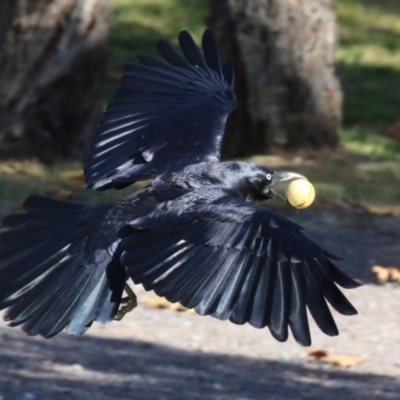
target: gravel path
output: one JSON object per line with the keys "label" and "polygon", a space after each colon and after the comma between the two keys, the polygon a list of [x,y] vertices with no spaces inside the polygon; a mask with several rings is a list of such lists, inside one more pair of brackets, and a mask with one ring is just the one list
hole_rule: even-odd
{"label": "gravel path", "polygon": [[[184,312],[140,306],[121,322],[114,322],[106,327],[95,324],[84,337],[75,338],[62,334],[50,340],[39,337],[28,337],[16,328],[8,328],[4,322],[0,323],[0,400],[108,399],[131,400],[192,400],[197,399],[232,400],[351,400],[400,399],[400,285],[393,284],[378,286],[369,270],[373,264],[400,265],[400,220],[389,217],[378,217],[355,213],[307,212],[290,216],[308,228],[308,234],[331,251],[344,255],[350,259],[341,266],[352,275],[366,282],[365,286],[345,293],[360,312],[356,317],[335,316],[341,333],[339,337],[332,338],[325,336],[312,323],[313,349],[364,358],[362,363],[348,369],[323,363],[310,357],[307,349],[296,344],[292,338],[282,345],[271,338],[268,330],[258,330],[248,326],[240,326]],[[149,295],[138,288],[139,302]]]}

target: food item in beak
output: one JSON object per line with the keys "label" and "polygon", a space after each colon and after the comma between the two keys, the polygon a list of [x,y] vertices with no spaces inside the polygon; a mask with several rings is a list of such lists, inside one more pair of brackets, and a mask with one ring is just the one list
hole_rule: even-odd
{"label": "food item in beak", "polygon": [[291,205],[297,209],[303,209],[309,207],[313,202],[315,198],[315,190],[312,184],[308,180],[302,179],[296,179],[290,183],[287,189],[285,194],[288,201]]}

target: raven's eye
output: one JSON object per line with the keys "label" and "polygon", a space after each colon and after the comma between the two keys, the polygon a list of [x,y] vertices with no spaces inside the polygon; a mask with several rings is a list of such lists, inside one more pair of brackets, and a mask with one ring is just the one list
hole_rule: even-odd
{"label": "raven's eye", "polygon": [[261,174],[257,174],[256,178],[257,182],[264,183],[262,184],[268,183],[272,181],[272,174],[271,174],[259,173]]}

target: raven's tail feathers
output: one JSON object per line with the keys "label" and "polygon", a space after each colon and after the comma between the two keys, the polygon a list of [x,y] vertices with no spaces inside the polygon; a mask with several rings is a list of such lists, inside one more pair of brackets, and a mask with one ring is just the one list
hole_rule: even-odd
{"label": "raven's tail feathers", "polygon": [[125,272],[118,260],[119,255],[114,253],[115,244],[104,249],[88,250],[90,240],[94,240],[92,236],[103,220],[110,206],[93,207],[37,196],[30,196],[23,205],[25,213],[11,215],[3,218],[0,236],[0,309],[8,308],[4,316],[11,326],[22,325],[22,329],[30,335],[40,334],[46,337],[54,336],[67,326],[68,333],[78,335],[83,334],[94,320],[105,324],[113,319],[119,307],[125,281]]}

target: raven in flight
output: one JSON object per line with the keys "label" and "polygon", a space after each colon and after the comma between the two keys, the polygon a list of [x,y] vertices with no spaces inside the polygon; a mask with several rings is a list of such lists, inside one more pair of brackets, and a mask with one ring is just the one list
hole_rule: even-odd
{"label": "raven in flight", "polygon": [[352,288],[360,285],[334,266],[334,257],[302,234],[302,227],[258,205],[258,201],[280,196],[273,190],[276,182],[305,177],[291,172],[276,171],[248,162],[219,162],[222,138],[227,117],[235,104],[233,68],[231,62],[221,63],[211,30],[205,30],[202,41],[203,55],[187,31],[180,32],[179,41],[183,56],[179,55],[166,41],[158,41],[157,48],[166,62],[144,55],[138,56],[138,62],[128,64],[119,88],[97,127],[84,170],[87,187],[97,190],[120,189],[137,181],[152,180],[149,186],[114,204],[88,206],[32,195],[23,204],[24,212],[3,218],[0,239],[0,309],[7,309],[4,318],[13,326],[22,325],[22,329],[30,335],[40,334],[49,339],[65,328],[69,334],[82,335],[94,321],[105,324],[117,317],[127,277],[172,302],[178,302],[202,315],[209,315],[238,324],[248,323],[259,328],[267,327],[279,342],[287,339],[289,326],[296,341],[303,345],[311,344],[307,308],[321,330],[328,335],[337,335],[338,331],[327,302],[341,314],[352,315],[357,312],[337,287]]}

